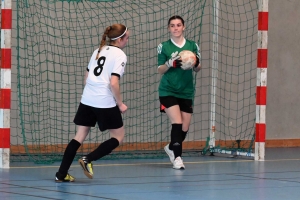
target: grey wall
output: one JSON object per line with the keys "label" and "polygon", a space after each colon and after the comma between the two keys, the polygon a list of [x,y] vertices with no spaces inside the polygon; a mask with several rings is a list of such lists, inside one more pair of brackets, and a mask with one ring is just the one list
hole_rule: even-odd
{"label": "grey wall", "polygon": [[300,1],[296,0],[289,0],[285,1],[279,0],[269,0],[269,30],[268,45],[269,53],[268,78],[267,82],[268,86],[267,97],[267,113],[266,117],[267,129],[267,139],[277,139],[300,138],[300,96],[299,91],[300,81],[299,77],[300,73],[300,27]]}

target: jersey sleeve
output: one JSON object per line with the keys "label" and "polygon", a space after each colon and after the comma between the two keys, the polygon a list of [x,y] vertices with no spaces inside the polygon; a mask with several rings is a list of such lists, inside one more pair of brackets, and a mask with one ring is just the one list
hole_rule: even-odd
{"label": "jersey sleeve", "polygon": [[116,59],[114,67],[112,71],[112,74],[119,75],[121,77],[123,76],[125,69],[127,61],[127,57],[124,53],[124,55],[120,56],[117,58]]}
{"label": "jersey sleeve", "polygon": [[159,44],[157,48],[158,58],[158,66],[160,66],[164,64],[165,64],[166,60],[167,62],[167,57],[165,53],[164,54],[163,45],[162,43],[160,44]]}
{"label": "jersey sleeve", "polygon": [[201,55],[199,45],[198,47],[197,43],[195,43],[193,52],[194,52],[199,59],[200,61],[201,59]]}

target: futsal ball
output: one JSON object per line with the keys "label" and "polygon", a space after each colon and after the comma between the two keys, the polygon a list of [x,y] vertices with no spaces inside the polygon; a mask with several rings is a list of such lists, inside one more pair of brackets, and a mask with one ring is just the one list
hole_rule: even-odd
{"label": "futsal ball", "polygon": [[188,70],[191,69],[195,66],[196,62],[196,55],[192,52],[188,50],[184,50],[180,52],[179,55],[182,58],[180,58],[182,62],[182,66],[180,67],[184,70]]}

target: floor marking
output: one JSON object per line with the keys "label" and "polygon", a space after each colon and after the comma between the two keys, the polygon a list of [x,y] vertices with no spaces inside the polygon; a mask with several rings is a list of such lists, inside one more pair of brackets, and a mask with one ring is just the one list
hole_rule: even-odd
{"label": "floor marking", "polygon": [[[171,163],[169,162],[164,162],[148,163],[144,162],[146,163],[131,163],[123,164],[119,163],[115,164],[93,164],[94,167],[98,167],[115,166],[134,166],[153,165],[166,165]],[[231,161],[233,160],[226,161],[222,161],[218,160],[220,161],[205,161],[187,162],[183,162],[186,164],[200,164],[219,163],[224,163],[241,162],[256,162],[253,160],[237,160]],[[20,169],[29,168],[27,169],[34,168],[56,168],[60,167],[56,165],[54,166],[42,166],[38,164],[35,164],[38,166],[34,166],[14,167],[10,167],[10,169]],[[300,157],[299,159],[283,159],[271,160],[257,161],[260,162],[272,162],[291,161],[300,161]],[[72,165],[72,167],[82,167],[79,165]]]}

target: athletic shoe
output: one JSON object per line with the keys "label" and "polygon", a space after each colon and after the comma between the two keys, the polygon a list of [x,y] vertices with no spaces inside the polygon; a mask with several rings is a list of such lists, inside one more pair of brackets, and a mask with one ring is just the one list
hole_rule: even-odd
{"label": "athletic shoe", "polygon": [[174,160],[173,167],[175,169],[185,169],[185,167],[182,160],[180,156],[178,157]]}
{"label": "athletic shoe", "polygon": [[67,174],[64,178],[60,179],[59,176],[58,172],[59,173],[58,171],[56,174],[55,182],[74,182],[75,178],[69,174]]}
{"label": "athletic shoe", "polygon": [[81,157],[78,161],[84,171],[84,173],[88,178],[92,179],[93,177],[93,166],[91,162],[89,162],[86,156],[82,156],[84,157]]}
{"label": "athletic shoe", "polygon": [[164,148],[165,151],[169,157],[172,164],[174,163],[174,160],[175,158],[173,150],[170,150],[169,148],[169,144],[167,144]]}

